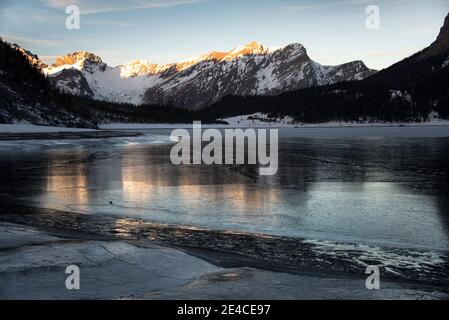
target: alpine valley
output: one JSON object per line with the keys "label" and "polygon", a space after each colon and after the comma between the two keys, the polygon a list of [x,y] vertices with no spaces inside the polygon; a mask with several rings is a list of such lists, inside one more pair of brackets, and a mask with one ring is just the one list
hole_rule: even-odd
{"label": "alpine valley", "polygon": [[92,53],[84,52],[77,52],[58,58],[52,66],[44,68],[44,72],[50,77],[52,83],[61,90],[73,94],[111,102],[124,102],[138,105],[143,103],[169,105],[193,110],[197,110],[211,105],[227,95],[276,95],[287,91],[350,80],[362,80],[376,71],[368,69],[360,60],[337,66],[323,66],[310,59],[304,47],[300,44],[292,44],[276,49],[269,49],[256,42],[252,42],[228,52],[219,52],[213,51],[187,61],[162,65],[153,64],[142,60],[137,60],[115,67],[111,67],[104,63],[101,58]]}
{"label": "alpine valley", "polygon": [[436,40],[427,48],[379,72],[367,68],[362,61],[355,61],[336,66],[324,66],[312,60],[302,44],[292,44],[276,49],[268,49],[256,41],[227,52],[211,52],[183,62],[159,65],[140,60],[113,67],[107,65],[95,54],[81,51],[58,57],[52,66],[45,65],[36,55],[16,45],[0,40],[0,123],[14,123],[25,121],[33,124],[87,127],[94,128],[103,123],[170,123],[191,123],[194,119],[206,122],[216,122],[242,115],[258,117],[264,121],[275,119],[287,119],[294,124],[332,122],[421,122],[433,119],[449,119],[449,14]]}

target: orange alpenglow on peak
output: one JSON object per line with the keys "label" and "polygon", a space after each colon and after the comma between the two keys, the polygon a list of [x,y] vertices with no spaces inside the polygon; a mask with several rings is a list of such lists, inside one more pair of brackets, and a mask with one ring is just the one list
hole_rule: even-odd
{"label": "orange alpenglow on peak", "polygon": [[221,51],[212,51],[208,53],[201,56],[198,60],[205,61],[213,60],[214,61],[229,61],[241,56],[252,55],[263,55],[268,53],[270,50],[258,42],[254,41],[244,45],[236,48],[230,51],[225,52]]}
{"label": "orange alpenglow on peak", "polygon": [[226,58],[227,60],[235,58],[239,56],[252,55],[260,55],[267,54],[269,50],[264,46],[258,42],[254,41],[242,46],[238,47],[228,53]]}

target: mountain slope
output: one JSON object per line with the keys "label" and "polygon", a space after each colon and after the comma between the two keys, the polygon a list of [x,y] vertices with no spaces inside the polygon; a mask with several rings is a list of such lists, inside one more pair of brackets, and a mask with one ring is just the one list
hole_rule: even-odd
{"label": "mountain slope", "polygon": [[211,117],[227,117],[260,112],[277,116],[291,116],[298,122],[311,123],[333,121],[425,121],[431,117],[437,116],[441,118],[449,119],[449,14],[435,42],[428,47],[408,58],[361,81],[343,82],[335,84],[293,91],[273,97],[248,97],[228,96],[210,107],[207,111]]}
{"label": "mountain slope", "polygon": [[78,110],[68,107],[54,96],[48,82],[40,71],[42,65],[37,57],[16,45],[11,45],[5,42],[0,39],[0,123],[12,123],[23,121],[39,125],[83,127],[93,128],[95,125],[86,114]]}
{"label": "mountain slope", "polygon": [[449,63],[449,14],[445,20],[444,24],[437,38],[430,46],[415,54],[397,63],[390,67],[379,72],[365,81],[377,86],[391,87],[398,89],[407,85],[417,84],[429,81],[428,77],[433,77],[435,74]]}
{"label": "mountain slope", "polygon": [[358,61],[335,67],[323,66],[311,60],[308,56],[305,48],[299,44],[293,44],[277,50],[270,50],[257,43],[251,43],[243,47],[234,50],[229,53],[222,53],[223,57],[214,58],[202,61],[178,73],[146,91],[144,101],[162,104],[169,104],[196,109],[201,109],[217,101],[226,95],[276,95],[291,90],[338,82],[344,80],[360,80],[373,73],[362,62]]}
{"label": "mountain slope", "polygon": [[156,66],[141,60],[137,60],[127,64],[112,68],[103,63],[101,58],[91,53],[82,51],[73,53],[57,59],[56,63],[51,66],[44,69],[44,71],[48,76],[53,86],[64,92],[103,101],[132,103],[136,105],[142,103],[142,98],[146,89],[152,82],[153,76],[162,70]]}
{"label": "mountain slope", "polygon": [[[35,55],[16,45],[12,45],[0,39],[0,123],[10,123],[26,122],[37,125],[48,125],[62,127],[66,126],[73,127],[96,128],[98,123],[119,122],[147,123],[156,122],[164,122],[187,123],[197,120],[208,121],[202,115],[168,106],[146,105],[138,106],[127,104],[120,104],[93,100],[89,98],[62,93],[52,87],[41,71],[45,67]],[[85,63],[84,69],[90,72],[95,72],[94,68],[101,67],[101,62],[91,55]],[[70,63],[74,60],[62,60],[58,63]],[[76,72],[76,69],[60,70],[64,72]]]}
{"label": "mountain slope", "polygon": [[138,104],[143,103],[171,105],[193,110],[201,109],[217,101],[226,95],[276,95],[286,91],[348,80],[361,80],[375,72],[367,68],[361,60],[334,67],[320,65],[309,58],[305,48],[299,44],[292,44],[276,50],[271,50],[256,42],[252,42],[228,52],[211,52],[191,60],[172,64],[158,65],[139,60],[116,67],[110,67],[104,64],[99,57],[87,52],[78,52],[59,58],[54,65],[44,69],[51,79],[52,84],[63,91],[100,100]]}

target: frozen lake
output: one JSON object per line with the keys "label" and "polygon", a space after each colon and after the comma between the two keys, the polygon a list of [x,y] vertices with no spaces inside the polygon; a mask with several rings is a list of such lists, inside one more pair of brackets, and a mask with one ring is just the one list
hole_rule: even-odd
{"label": "frozen lake", "polygon": [[171,144],[168,137],[171,129],[145,130],[142,137],[104,139],[100,140],[31,141],[0,142],[0,197],[20,199],[19,203],[96,215],[110,215],[179,224],[224,230],[235,230],[324,240],[347,240],[358,243],[370,243],[441,249],[449,249],[449,127],[435,127],[409,128],[309,128],[280,130],[279,171],[275,176],[259,176],[257,166],[242,166],[172,165],[169,158]]}

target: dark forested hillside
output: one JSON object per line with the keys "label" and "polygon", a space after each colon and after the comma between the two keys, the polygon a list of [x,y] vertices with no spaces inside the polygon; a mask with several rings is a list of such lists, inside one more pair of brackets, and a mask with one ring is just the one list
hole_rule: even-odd
{"label": "dark forested hillside", "polygon": [[276,116],[293,116],[296,121],[307,123],[315,123],[331,121],[425,121],[433,110],[442,118],[449,119],[449,67],[445,69],[435,73],[425,81],[412,85],[405,84],[397,87],[387,87],[366,82],[359,82],[343,83],[331,86],[318,87],[290,92],[274,97],[246,97],[228,96],[205,111],[212,117],[227,117],[258,112],[262,112]]}
{"label": "dark forested hillside", "polygon": [[289,115],[294,117],[296,121],[313,123],[331,121],[422,121],[427,119],[432,112],[442,118],[449,119],[449,14],[437,39],[432,45],[418,53],[364,80],[355,82],[345,82],[327,86],[311,88],[289,92],[275,97],[245,97],[229,96],[212,106],[207,110],[212,117],[223,117],[262,112],[277,116]]}

